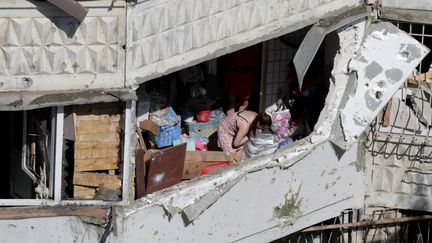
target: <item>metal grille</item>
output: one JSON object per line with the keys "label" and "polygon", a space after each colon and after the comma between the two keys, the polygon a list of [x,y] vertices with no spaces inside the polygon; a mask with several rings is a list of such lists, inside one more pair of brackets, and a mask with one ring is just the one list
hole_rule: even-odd
{"label": "metal grille", "polygon": [[[420,24],[404,22],[393,22],[397,27],[406,32],[423,44],[430,48],[432,47],[432,25]],[[432,70],[431,63],[432,58],[432,54],[430,52],[420,64],[417,70],[421,73],[426,72]]]}
{"label": "metal grille", "polygon": [[[384,110],[382,116],[377,117],[376,131],[380,133],[396,134],[412,136],[413,135],[423,137],[427,137],[431,136],[432,120],[432,109],[430,109],[432,102],[432,97],[429,86],[427,91],[424,88],[425,83],[415,82],[407,80],[395,95]],[[393,22],[397,27],[406,32],[423,44],[432,50],[432,25],[420,24],[404,22]],[[432,71],[432,55],[430,52],[418,66],[416,72],[413,72],[413,76],[431,71]],[[383,119],[385,118],[389,119],[385,125]],[[422,112],[422,117],[418,117],[419,112]],[[418,103],[412,103],[413,99]],[[385,113],[389,111],[389,115]]]}
{"label": "metal grille", "polygon": [[326,221],[311,227],[307,228],[300,232],[275,241],[273,243],[291,243],[310,242],[317,243],[367,242],[423,242],[430,242],[432,225],[431,226],[432,215],[417,214],[416,212],[406,212],[402,210],[385,209],[372,210],[369,214],[361,215],[359,210],[349,210],[345,211],[338,217]]}
{"label": "metal grille", "polygon": [[267,107],[277,101],[277,99],[286,94],[288,90],[288,72],[293,72],[294,76],[296,76],[296,72],[294,68],[290,70],[289,65],[293,58],[310,27],[307,27],[288,34],[287,35],[264,42],[263,64],[264,70],[263,77],[262,96],[264,100],[262,102],[263,108]]}
{"label": "metal grille", "polygon": [[279,95],[287,91],[288,87],[287,77],[288,73],[288,69],[289,63],[293,58],[297,49],[292,48],[283,44],[279,39],[272,39],[267,42],[266,64],[265,81],[265,91],[264,95],[265,99],[265,107],[267,107],[274,103],[277,99]]}
{"label": "metal grille", "polygon": [[[366,205],[385,205],[391,207],[430,211],[430,197],[432,193],[432,159],[432,140],[430,139],[432,127],[432,91],[428,83],[409,78],[400,88],[392,98],[382,112],[371,126],[365,143],[366,155],[366,169],[368,181],[368,196],[366,200]],[[415,227],[420,229],[424,228],[423,222],[413,221],[403,223],[400,229],[396,229],[400,234],[384,240],[390,242],[429,242],[430,225],[427,229],[427,234],[422,233],[415,239],[416,233],[409,232]],[[432,48],[432,30],[430,25],[401,22],[394,22],[400,29],[406,32],[428,47]],[[421,63],[413,73],[413,76],[430,71],[431,59],[430,53]]]}

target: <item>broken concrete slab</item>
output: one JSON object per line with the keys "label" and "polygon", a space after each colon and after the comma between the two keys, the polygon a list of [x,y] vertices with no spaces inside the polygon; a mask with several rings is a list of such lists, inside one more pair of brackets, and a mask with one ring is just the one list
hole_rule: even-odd
{"label": "broken concrete slab", "polygon": [[[390,23],[386,22],[374,22],[367,26],[364,39],[360,48],[349,64],[350,71],[355,74],[355,79],[350,93],[346,93],[347,99],[344,106],[340,112],[340,125],[341,131],[333,130],[334,136],[333,142],[343,149],[347,149],[355,143],[371,122],[384,107],[400,86],[408,77],[414,69],[430,50],[421,44],[413,38]],[[336,135],[342,132],[343,137]]]}

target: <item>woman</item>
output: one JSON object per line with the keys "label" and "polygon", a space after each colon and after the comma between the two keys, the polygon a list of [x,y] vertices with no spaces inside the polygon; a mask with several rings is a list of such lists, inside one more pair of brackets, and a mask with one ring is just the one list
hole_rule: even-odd
{"label": "woman", "polygon": [[242,159],[245,160],[252,157],[260,155],[264,155],[273,153],[277,149],[278,141],[274,133],[270,128],[272,124],[272,117],[265,113],[260,113],[254,120],[251,124],[249,129],[248,136],[248,141],[244,144],[243,149],[244,154]]}
{"label": "woman", "polygon": [[[268,120],[269,116],[264,113],[258,114],[252,111],[241,111],[228,116],[219,123],[217,131],[218,135],[218,142],[223,151],[236,153],[236,160],[240,161],[243,155],[242,147],[244,143],[248,140],[249,133],[254,131],[258,128],[260,128],[271,125],[271,118]],[[250,128],[254,128],[251,130]]]}

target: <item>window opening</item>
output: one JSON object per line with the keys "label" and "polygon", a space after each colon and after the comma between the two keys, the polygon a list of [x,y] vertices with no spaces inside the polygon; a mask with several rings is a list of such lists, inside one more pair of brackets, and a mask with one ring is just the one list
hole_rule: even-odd
{"label": "window opening", "polygon": [[2,125],[4,137],[1,148],[5,167],[1,171],[1,187],[0,191],[1,199],[47,199],[52,198],[52,178],[53,156],[52,125],[52,118],[54,114],[51,108],[40,109],[27,111],[5,111],[0,113],[3,118]]}
{"label": "window opening", "polygon": [[1,141],[4,166],[0,173],[0,206],[20,205],[63,205],[68,204],[91,205],[105,205],[109,204],[124,205],[129,201],[129,160],[130,144],[132,133],[132,110],[136,109],[133,101],[124,102],[81,105],[63,107],[53,107],[24,111],[0,111],[0,120],[5,138]]}
{"label": "window opening", "polygon": [[[276,39],[271,40],[210,61],[196,65],[142,84],[137,91],[137,124],[141,129],[136,158],[135,184],[137,198],[172,185],[210,173],[214,173],[236,161],[240,161],[237,150],[223,150],[218,130],[227,126],[224,122],[227,117],[227,97],[226,82],[237,82],[246,76],[253,80],[254,90],[249,98],[248,110],[258,113],[279,100],[283,100],[289,110],[282,124],[291,134],[279,137],[264,125],[256,128],[266,130],[267,138],[272,139],[272,147],[266,151],[274,151],[279,147],[309,135],[315,124],[324,105],[324,100],[328,92],[329,78],[333,63],[325,56],[336,54],[326,50],[326,37],[306,75],[303,89],[299,90],[292,62],[295,52],[308,29],[307,28]],[[250,124],[253,119],[248,120],[247,112],[239,113]],[[234,108],[238,110],[242,103],[238,98]],[[237,89],[247,89],[246,85],[240,85]],[[256,153],[249,155],[245,154],[245,158],[255,156]],[[252,60],[255,53],[257,61]]]}
{"label": "window opening", "polygon": [[262,109],[271,105],[279,98],[288,92],[289,85],[296,76],[296,73],[292,64],[290,65],[299,46],[310,27],[307,27],[302,29],[278,38],[270,40],[264,43],[266,51],[264,53],[264,57],[263,61],[265,66],[264,79],[265,86],[263,91],[264,95]]}

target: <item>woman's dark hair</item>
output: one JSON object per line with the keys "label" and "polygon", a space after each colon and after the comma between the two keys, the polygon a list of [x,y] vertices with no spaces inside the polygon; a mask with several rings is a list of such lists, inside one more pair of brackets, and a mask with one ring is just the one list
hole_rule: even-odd
{"label": "woman's dark hair", "polygon": [[272,125],[272,121],[271,116],[270,116],[264,112],[262,112],[257,115],[251,123],[250,127],[249,128],[248,136],[254,136],[256,135],[256,131],[258,124],[258,123],[262,126],[266,126],[270,127]]}

